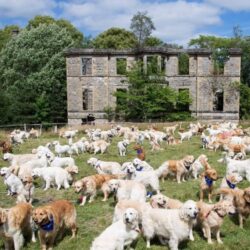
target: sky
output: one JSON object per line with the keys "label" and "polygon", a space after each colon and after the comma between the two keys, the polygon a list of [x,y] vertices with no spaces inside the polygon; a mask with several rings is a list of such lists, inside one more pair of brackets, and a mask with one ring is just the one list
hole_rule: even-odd
{"label": "sky", "polygon": [[50,15],[57,19],[62,18],[69,20],[75,26],[86,36],[95,36],[111,27],[119,27],[129,29],[131,17],[139,11],[146,11],[151,18],[156,28],[152,35],[159,37],[165,42],[170,43],[176,43],[182,45],[186,45],[191,38],[195,38],[201,35],[213,35],[225,37],[233,36],[233,26],[240,26],[244,35],[250,35],[250,0],[176,0],[111,0],[15,0],[0,0],[0,28],[12,24],[17,24],[24,28],[28,21],[37,15]]}

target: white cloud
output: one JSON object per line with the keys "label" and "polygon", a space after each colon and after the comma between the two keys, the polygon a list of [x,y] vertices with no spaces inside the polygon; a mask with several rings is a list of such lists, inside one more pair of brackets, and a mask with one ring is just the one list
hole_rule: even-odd
{"label": "white cloud", "polygon": [[53,15],[53,8],[55,8],[57,4],[56,4],[55,0],[41,0],[43,1],[37,0],[39,1],[33,0],[0,0],[0,14],[1,18],[23,18],[27,19],[32,17],[35,15]]}
{"label": "white cloud", "polygon": [[153,34],[168,42],[188,41],[191,37],[201,29],[211,25],[216,25],[220,23],[220,8],[206,3],[191,2],[183,1],[183,0],[168,2],[153,1],[133,0],[120,1],[114,0],[92,0],[79,1],[74,3],[64,2],[60,4],[62,11],[62,16],[71,20],[78,28],[92,32],[101,32],[111,27],[118,27],[129,28],[132,16],[138,11],[147,11],[149,16],[151,17],[156,27],[156,31]]}
{"label": "white cloud", "polygon": [[250,9],[250,1],[248,0],[207,0],[207,3],[209,3],[222,8],[228,9],[234,11],[249,11]]}

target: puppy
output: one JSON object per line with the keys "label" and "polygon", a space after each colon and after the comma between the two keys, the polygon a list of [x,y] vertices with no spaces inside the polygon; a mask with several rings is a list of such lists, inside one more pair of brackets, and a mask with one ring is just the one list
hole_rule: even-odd
{"label": "puppy", "polygon": [[212,197],[213,186],[213,182],[217,180],[218,176],[217,171],[211,167],[207,162],[205,165],[205,172],[201,174],[200,192],[200,200],[203,201],[205,192],[207,191],[208,193],[208,197],[209,203],[212,203],[211,197]]}
{"label": "puppy", "polygon": [[143,161],[145,160],[146,156],[145,157],[145,152],[142,146],[138,144],[137,144],[133,147],[134,151],[135,149],[137,153],[137,158],[138,158]]}
{"label": "puppy", "polygon": [[178,208],[182,207],[183,203],[176,199],[172,199],[168,197],[161,194],[156,194],[158,195],[153,195],[150,200],[150,203],[153,208],[157,208],[174,209],[180,209]]}
{"label": "puppy", "polygon": [[72,203],[66,200],[57,200],[47,205],[38,207],[33,210],[32,217],[33,220],[39,229],[39,237],[42,250],[52,249],[55,239],[58,234],[63,234],[63,228],[65,227],[70,229],[72,233],[72,238],[75,238],[77,229],[76,222],[76,216],[77,218],[76,210]]}
{"label": "puppy", "polygon": [[197,206],[199,209],[198,224],[200,224],[205,238],[207,238],[208,244],[212,244],[211,235],[214,230],[217,240],[217,242],[221,244],[223,243],[220,237],[220,229],[222,225],[224,217],[228,214],[234,214],[236,211],[234,206],[231,201],[227,200],[223,200],[213,205],[210,205],[205,203],[201,201],[197,202]]}
{"label": "puppy", "polygon": [[229,195],[232,197],[234,206],[235,206],[237,212],[239,217],[239,222],[240,228],[243,228],[243,220],[247,218],[250,214],[250,186],[249,188],[241,189],[234,189],[224,188],[219,190],[219,194],[220,193],[224,195]]}
{"label": "puppy", "polygon": [[33,179],[32,176],[27,175],[22,178],[23,187],[20,192],[20,193],[17,194],[17,203],[23,202],[27,202],[31,204],[32,204],[33,198],[35,187],[33,183]]}
{"label": "puppy", "polygon": [[194,240],[192,230],[193,224],[195,220],[198,213],[198,209],[194,201],[188,200],[190,201],[186,201],[180,209],[150,209],[145,212],[142,216],[142,223],[143,233],[147,241],[147,248],[150,248],[150,241],[154,236],[158,236],[163,244],[165,244],[165,239],[169,239],[168,244],[171,250],[178,250],[178,244],[182,241],[186,239]]}
{"label": "puppy", "polygon": [[109,180],[108,183],[107,183],[111,191],[115,193],[115,194],[117,201],[122,201],[120,200],[127,199],[136,200],[140,202],[145,202],[146,200],[146,189],[144,185],[143,184],[136,181],[128,180],[121,180],[111,179],[113,180]]}
{"label": "puppy", "polygon": [[127,208],[125,212],[123,218],[123,220],[119,220],[112,224],[101,233],[94,241],[91,246],[90,250],[121,250],[127,247],[127,249],[131,249],[130,246],[138,237],[140,232],[138,221],[138,213],[135,209],[131,208]]}
{"label": "puppy", "polygon": [[181,183],[181,181],[185,181],[185,178],[189,172],[191,166],[194,161],[194,156],[190,155],[188,155],[183,158],[184,159],[178,160],[170,160],[163,163],[158,169],[159,173],[161,172],[162,173],[157,176],[164,181],[164,177],[165,178],[170,174],[174,174],[176,177],[178,183]]}
{"label": "puppy", "polygon": [[[233,189],[237,188],[236,185],[244,179],[237,173],[230,173],[232,174],[227,174],[222,180],[220,187],[221,188],[228,188]],[[221,202],[225,196],[221,194],[220,197]]]}
{"label": "puppy", "polygon": [[[31,236],[31,223],[30,225],[31,220],[32,206],[28,203],[20,203],[9,209],[6,209],[0,208],[0,234],[4,239],[5,249],[12,249],[19,250],[23,247],[24,243],[24,237],[26,233],[27,235],[25,236]],[[33,233],[32,236],[32,241],[35,242],[35,237]]]}
{"label": "puppy", "polygon": [[104,175],[98,174],[96,175],[88,176],[83,178],[83,179],[76,181],[73,185],[74,188],[76,193],[78,193],[82,192],[84,195],[83,197],[80,205],[83,206],[86,202],[86,201],[89,196],[89,203],[91,203],[94,199],[97,193],[97,190],[101,189],[104,195],[104,197],[102,201],[107,201],[110,190],[106,182],[112,179],[116,179],[120,176],[116,175]]}

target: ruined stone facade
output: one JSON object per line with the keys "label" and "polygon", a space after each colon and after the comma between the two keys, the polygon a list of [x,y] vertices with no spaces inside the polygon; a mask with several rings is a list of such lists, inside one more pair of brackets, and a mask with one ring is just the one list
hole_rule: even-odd
{"label": "ruined stone facade", "polygon": [[[238,49],[229,49],[229,59],[224,63],[224,73],[217,75],[214,74],[214,65],[211,56],[211,51],[206,49],[192,49],[184,50],[157,48],[151,48],[140,51],[132,50],[109,50],[87,49],[70,49],[66,51],[67,77],[68,118],[69,124],[81,124],[88,114],[93,114],[97,121],[103,121],[105,114],[103,110],[107,106],[116,107],[116,99],[112,94],[119,89],[127,89],[126,76],[119,74],[117,64],[118,60],[123,60],[128,70],[138,58],[143,59],[145,71],[147,66],[147,61],[149,57],[156,56],[159,67],[163,67],[165,78],[171,87],[177,90],[186,89],[189,93],[192,99],[192,103],[189,107],[192,115],[202,120],[239,120],[239,92],[236,83],[240,81],[241,57],[241,51]],[[178,63],[179,55],[184,52],[189,55],[189,73],[185,75],[179,75]]]}

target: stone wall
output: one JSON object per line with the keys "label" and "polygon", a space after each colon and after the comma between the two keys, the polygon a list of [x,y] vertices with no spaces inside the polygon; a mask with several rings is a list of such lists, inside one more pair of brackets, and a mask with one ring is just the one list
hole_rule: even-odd
{"label": "stone wall", "polygon": [[[188,50],[158,49],[147,49],[142,51],[126,50],[117,51],[113,50],[74,49],[66,51],[67,75],[68,118],[69,124],[81,124],[82,118],[86,118],[87,114],[94,114],[96,118],[103,121],[104,115],[103,109],[108,106],[115,107],[116,103],[116,99],[112,94],[118,89],[127,89],[127,85],[125,76],[117,75],[116,58],[126,58],[127,62],[127,69],[132,67],[137,58],[143,58],[144,63],[146,71],[147,56],[158,55],[158,64],[162,57],[165,63],[165,79],[169,82],[169,86],[177,90],[182,89],[188,89],[192,100],[190,108],[194,116],[203,119],[228,119],[235,120],[239,119],[239,94],[234,82],[240,82],[241,55],[241,51],[234,49],[229,52],[230,56],[224,67],[224,75],[215,76],[213,73],[213,62],[211,58],[211,51],[207,50]],[[189,53],[189,75],[179,75],[178,62],[178,55],[183,52]],[[224,96],[223,103],[223,111],[219,112],[214,110],[214,100],[216,91],[222,91]],[[84,58],[90,58],[87,74],[82,71],[83,62],[85,62]],[[87,110],[83,110],[83,91],[87,89]]]}

